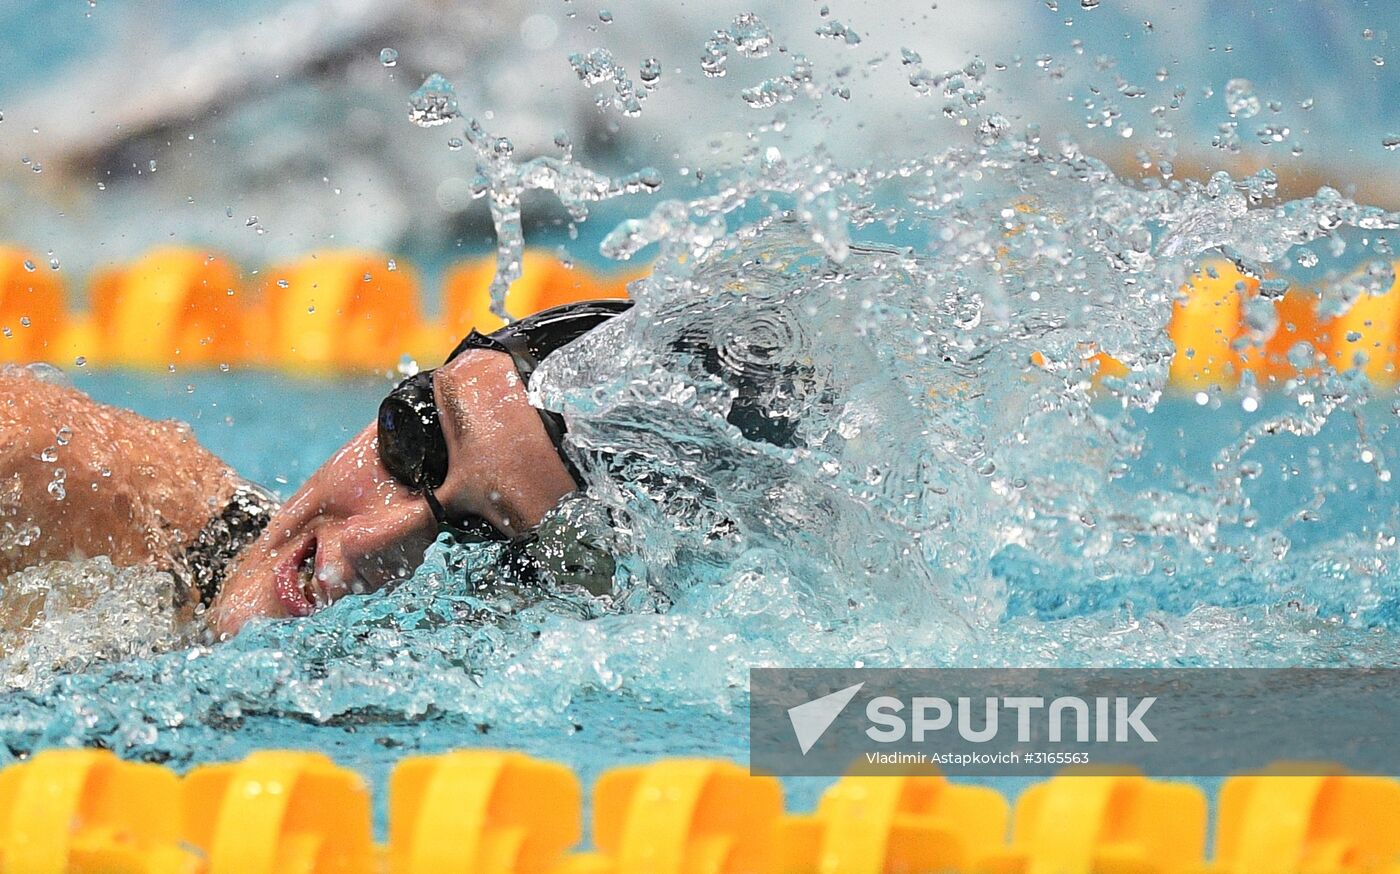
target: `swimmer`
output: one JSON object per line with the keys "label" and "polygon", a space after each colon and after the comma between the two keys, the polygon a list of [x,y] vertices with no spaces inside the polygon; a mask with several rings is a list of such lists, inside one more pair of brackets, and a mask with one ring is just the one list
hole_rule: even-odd
{"label": "swimmer", "polygon": [[[271,493],[241,479],[230,467],[198,444],[187,426],[172,422],[153,422],[129,411],[96,402],[63,382],[51,368],[0,367],[0,581],[16,570],[49,562],[105,555],[117,566],[150,565],[170,573],[176,582],[177,606],[192,609],[203,594],[214,593],[229,561],[265,528],[277,504]],[[4,628],[21,628],[31,617],[10,615],[17,608],[12,598],[0,603]]]}
{"label": "swimmer", "polygon": [[174,575],[181,609],[204,604],[216,635],[229,637],[251,618],[302,616],[349,593],[371,592],[414,571],[427,548],[444,530],[463,540],[522,541],[557,502],[578,487],[576,473],[562,451],[563,419],[530,406],[525,394],[529,377],[542,358],[631,306],[628,301],[601,301],[567,305],[532,316],[487,336],[474,332],[461,342],[442,367],[408,378],[384,399],[377,419],[332,456],[279,510],[273,495],[246,481],[198,443],[185,425],[147,420],[134,413],[95,402],[72,387],[13,366],[0,373],[0,576],[44,562],[107,555],[117,565],[151,564]]}
{"label": "swimmer", "polygon": [[[530,376],[548,355],[630,309],[631,301],[607,300],[569,304],[529,316],[489,335],[470,333],[438,368],[408,377],[383,400],[377,417],[318,469],[279,509],[269,493],[240,479],[230,468],[197,444],[185,426],[150,422],[132,413],[98,404],[72,389],[10,374],[0,385],[0,434],[7,448],[0,460],[0,482],[10,489],[3,506],[24,510],[41,533],[32,544],[5,552],[0,575],[45,560],[107,555],[117,564],[151,563],[172,573],[190,606],[204,604],[214,635],[227,639],[253,618],[302,617],[349,594],[373,592],[414,572],[428,547],[444,532],[461,541],[496,541],[515,548],[530,542],[544,516],[582,483],[562,446],[567,423],[558,414],[531,406],[526,393]],[[750,438],[785,444],[796,426],[791,420],[769,415],[754,402],[755,388],[740,378],[729,420]],[[45,453],[55,444],[54,423],[72,423],[60,453],[66,472],[64,501],[56,501],[45,491],[55,472]],[[722,369],[712,343],[684,341],[676,346],[714,374]]]}
{"label": "swimmer", "polygon": [[486,336],[473,332],[455,348],[441,367],[407,378],[384,399],[377,418],[336,453],[283,505],[261,536],[239,555],[212,606],[213,627],[219,635],[230,636],[251,618],[303,616],[350,593],[372,592],[411,573],[422,561],[425,550],[443,532],[468,541],[521,542],[561,499],[579,487],[577,473],[561,448],[566,425],[560,415],[530,406],[526,392],[531,373],[546,356],[631,307],[628,301],[610,300],[568,304],[530,316]]}

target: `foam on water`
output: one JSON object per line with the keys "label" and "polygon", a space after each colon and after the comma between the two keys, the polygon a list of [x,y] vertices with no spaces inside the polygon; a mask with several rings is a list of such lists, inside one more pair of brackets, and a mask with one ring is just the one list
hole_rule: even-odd
{"label": "foam on water", "polygon": [[[1327,190],[1281,203],[1269,171],[1244,179],[1126,181],[1068,141],[1049,142],[987,107],[986,65],[975,59],[949,73],[916,72],[919,86],[945,95],[948,116],[974,133],[968,143],[906,160],[845,167],[821,150],[788,155],[775,126],[752,131],[744,160],[712,171],[703,194],[660,201],[607,236],[603,252],[622,260],[656,247],[654,272],[631,288],[636,308],[546,361],[531,384],[532,399],[567,416],[570,450],[587,479],[587,498],[565,502],[548,528],[584,536],[611,557],[611,586],[508,579],[488,546],[435,545],[414,577],[385,593],[346,599],[306,621],[256,624],[233,642],[67,673],[23,674],[32,692],[4,703],[4,734],[12,749],[93,739],[134,752],[197,758],[181,727],[224,730],[260,715],[336,725],[407,722],[448,714],[495,725],[567,725],[576,702],[606,695],[622,709],[731,711],[744,706],[748,668],[769,665],[1250,665],[1394,663],[1400,576],[1395,568],[1396,494],[1389,470],[1400,452],[1389,391],[1332,371],[1307,348],[1296,353],[1317,371],[1264,396],[1248,379],[1238,392],[1203,392],[1199,404],[1164,399],[1172,347],[1164,331],[1181,284],[1202,259],[1224,257],[1255,276],[1281,276],[1302,247],[1334,271],[1328,302],[1339,310],[1388,281],[1383,265],[1342,283],[1344,249],[1385,258],[1397,217]],[[580,221],[592,202],[655,185],[649,173],[617,179],[557,158],[516,161],[512,147],[471,121],[466,130],[498,230],[497,305],[521,264],[520,196],[529,189],[553,191]],[[706,73],[722,75],[729,52],[760,57],[773,41],[761,20],[737,21],[706,45]],[[782,440],[747,437],[736,404],[792,424]],[[1103,351],[1126,364],[1128,376],[1096,380],[1094,356]],[[1256,343],[1278,326],[1256,315],[1245,340]],[[141,656],[166,642],[161,635],[118,653]],[[812,72],[772,92],[798,97]]]}

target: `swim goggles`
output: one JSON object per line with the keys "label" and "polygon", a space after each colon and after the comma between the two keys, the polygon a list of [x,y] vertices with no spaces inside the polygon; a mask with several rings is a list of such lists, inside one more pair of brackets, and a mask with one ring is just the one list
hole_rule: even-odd
{"label": "swim goggles", "polygon": [[394,478],[415,492],[423,495],[432,513],[440,533],[447,532],[466,542],[504,541],[509,537],[481,516],[469,515],[454,524],[434,492],[445,482],[448,470],[448,449],[434,395],[434,370],[429,370],[407,378],[381,402],[378,417],[378,451],[382,464]]}
{"label": "swim goggles", "polygon": [[[445,482],[449,465],[448,449],[434,393],[434,370],[428,370],[406,378],[381,402],[378,418],[378,454],[386,470],[399,482],[425,498],[439,529],[467,542],[509,541],[510,537],[480,516],[470,514],[457,521],[451,520],[435,492]],[[473,330],[446,359],[448,363],[470,348],[482,348],[509,353],[522,380],[527,384],[531,375],[547,355],[630,308],[631,300],[601,300],[572,303],[550,309],[513,323],[487,336]],[[545,429],[572,478],[578,483],[581,476],[563,450],[564,422],[560,415],[543,409],[538,411]]]}

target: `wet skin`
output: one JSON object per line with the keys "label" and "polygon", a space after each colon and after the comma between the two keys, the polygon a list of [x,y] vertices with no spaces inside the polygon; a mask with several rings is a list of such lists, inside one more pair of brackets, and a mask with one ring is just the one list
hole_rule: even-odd
{"label": "wet skin", "polygon": [[[106,554],[118,566],[150,563],[166,571],[211,518],[226,505],[239,480],[233,470],[197,443],[187,425],[171,422],[154,422],[129,411],[97,402],[71,387],[40,380],[23,368],[0,368],[0,580],[15,570],[48,561],[80,559]],[[60,468],[64,473],[61,489],[53,486]]]}
{"label": "wet skin", "polygon": [[[219,637],[233,636],[250,618],[303,616],[350,593],[371,592],[414,571],[438,532],[425,499],[394,480],[378,459],[376,427],[372,423],[332,456],[278,511],[263,534],[237,557],[211,610],[211,624]],[[449,452],[449,473],[436,493],[453,519],[469,513],[483,517],[508,535],[518,536],[536,524],[565,495],[577,488],[547,435],[508,354],[476,348],[436,371],[435,393]]]}

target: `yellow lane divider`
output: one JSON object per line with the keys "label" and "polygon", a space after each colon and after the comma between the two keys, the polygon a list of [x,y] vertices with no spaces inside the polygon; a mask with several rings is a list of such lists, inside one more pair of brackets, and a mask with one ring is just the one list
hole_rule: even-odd
{"label": "yellow lane divider", "polygon": [[1240,358],[1233,346],[1242,328],[1242,301],[1257,292],[1258,282],[1241,275],[1232,267],[1221,264],[1207,264],[1191,276],[1180,300],[1175,303],[1168,333],[1177,350],[1170,367],[1170,377],[1173,384],[1185,387],[1233,382],[1240,370]]}
{"label": "yellow lane divider", "polygon": [[581,838],[582,789],[576,777],[564,766],[536,760],[518,753],[472,750],[437,756],[407,758],[396,767],[389,786],[390,826],[388,853],[390,874],[432,874],[458,871],[476,874],[543,874],[554,869]]}
{"label": "yellow lane divider", "polygon": [[1189,785],[1157,781],[1134,775],[1078,775],[1057,777],[1029,788],[1017,803],[1012,846],[995,852],[976,869],[984,874],[1097,874],[1101,872],[1134,872],[1138,874],[1167,874],[1199,868],[1203,861],[1207,816],[1206,799],[1201,791]]}
{"label": "yellow lane divider", "polygon": [[0,771],[0,871],[4,874],[62,874],[69,871],[112,872],[203,872],[200,856],[180,847],[180,779],[160,766],[123,762],[109,752],[93,750],[58,750],[37,755],[29,762]]}
{"label": "yellow lane divider", "polygon": [[45,359],[50,345],[56,342],[67,321],[64,303],[64,291],[56,273],[32,255],[16,249],[0,247],[0,360],[25,362]]}
{"label": "yellow lane divider", "polygon": [[207,853],[207,872],[214,874],[374,874],[377,863],[371,836],[370,793],[360,777],[317,753],[262,751],[252,754],[241,763],[198,767],[185,778],[182,802],[183,839]]}
{"label": "yellow lane divider", "polygon": [[1355,874],[1400,871],[1400,780],[1336,773],[1315,776],[1251,775],[1228,779],[1219,792],[1213,858],[1204,857],[1208,798],[1194,786],[1123,774],[1065,774],[1031,786],[1017,799],[1009,842],[1006,833],[1009,805],[996,791],[928,776],[850,775],[830,785],[813,814],[784,815],[781,784],[726,761],[668,760],[606,771],[592,788],[592,849],[581,853],[581,785],[567,768],[511,752],[476,750],[404,759],[390,776],[388,845],[372,843],[370,790],[359,776],[316,752],[258,751],[239,763],[197,767],[182,779],[160,766],[123,762],[104,750],[46,750],[0,773],[0,874],[261,874],[793,874]]}
{"label": "yellow lane divider", "polygon": [[782,788],[775,778],[749,776],[746,770],[729,762],[701,760],[664,760],[651,765],[621,768],[604,773],[593,790],[593,853],[572,857],[559,870],[560,874],[738,874],[772,871],[771,842],[772,827],[782,812]]}
{"label": "yellow lane divider", "polygon": [[[527,251],[522,263],[522,276],[509,289],[506,299],[506,310],[517,319],[550,307],[579,300],[626,297],[626,282],[640,277],[634,274],[618,278],[600,277],[575,267],[569,267],[548,252]],[[487,332],[503,325],[503,321],[490,311],[490,302],[486,290],[494,275],[495,261],[464,262],[448,272],[443,283],[445,327],[454,343],[472,329]]]}
{"label": "yellow lane divider", "polygon": [[824,793],[814,815],[790,816],[781,819],[774,842],[779,874],[802,874],[819,871],[825,874],[879,874],[886,871],[965,871],[1002,844],[1010,808],[999,792],[983,787],[950,784],[943,776],[852,776],[839,780]]}
{"label": "yellow lane divider", "polygon": [[362,371],[381,369],[410,352],[422,322],[416,280],[409,269],[380,256],[351,251],[323,251],[290,264],[276,266],[264,272],[260,304],[251,312],[265,324],[260,360],[304,371],[323,372],[344,369]]}
{"label": "yellow lane divider", "polygon": [[1216,858],[1211,870],[1220,874],[1284,874],[1299,870],[1315,874],[1344,874],[1355,871],[1400,872],[1400,782],[1384,778],[1335,774],[1315,776],[1262,776],[1237,778],[1227,782],[1221,791]]}
{"label": "yellow lane divider", "polygon": [[[0,362],[45,360],[65,366],[80,359],[100,365],[139,368],[238,365],[316,373],[383,371],[405,354],[433,363],[471,329],[490,331],[502,323],[490,310],[487,288],[494,271],[494,259],[480,258],[451,267],[442,281],[442,317],[430,321],[422,315],[420,290],[412,268],[387,255],[349,250],[319,252],[248,275],[215,253],[189,248],[158,249],[132,263],[99,270],[89,281],[87,313],[75,315],[66,311],[59,275],[22,251],[0,247]],[[1389,385],[1400,377],[1400,288],[1364,290],[1346,313],[1328,320],[1318,315],[1319,293],[1292,286],[1263,306],[1276,326],[1261,345],[1252,344],[1246,313],[1258,315],[1262,282],[1222,260],[1203,263],[1181,290],[1167,329],[1177,349],[1169,370],[1173,386],[1188,390],[1234,386],[1247,371],[1265,388],[1326,363],[1343,370],[1360,368],[1374,381]],[[630,276],[605,276],[564,264],[550,253],[532,250],[524,255],[523,274],[507,294],[507,310],[516,318],[581,298],[624,297]],[[1087,348],[1076,353],[1089,360],[1100,377],[1127,374],[1110,349]],[[1031,357],[1036,366],[1052,370],[1058,365],[1039,353]]]}

